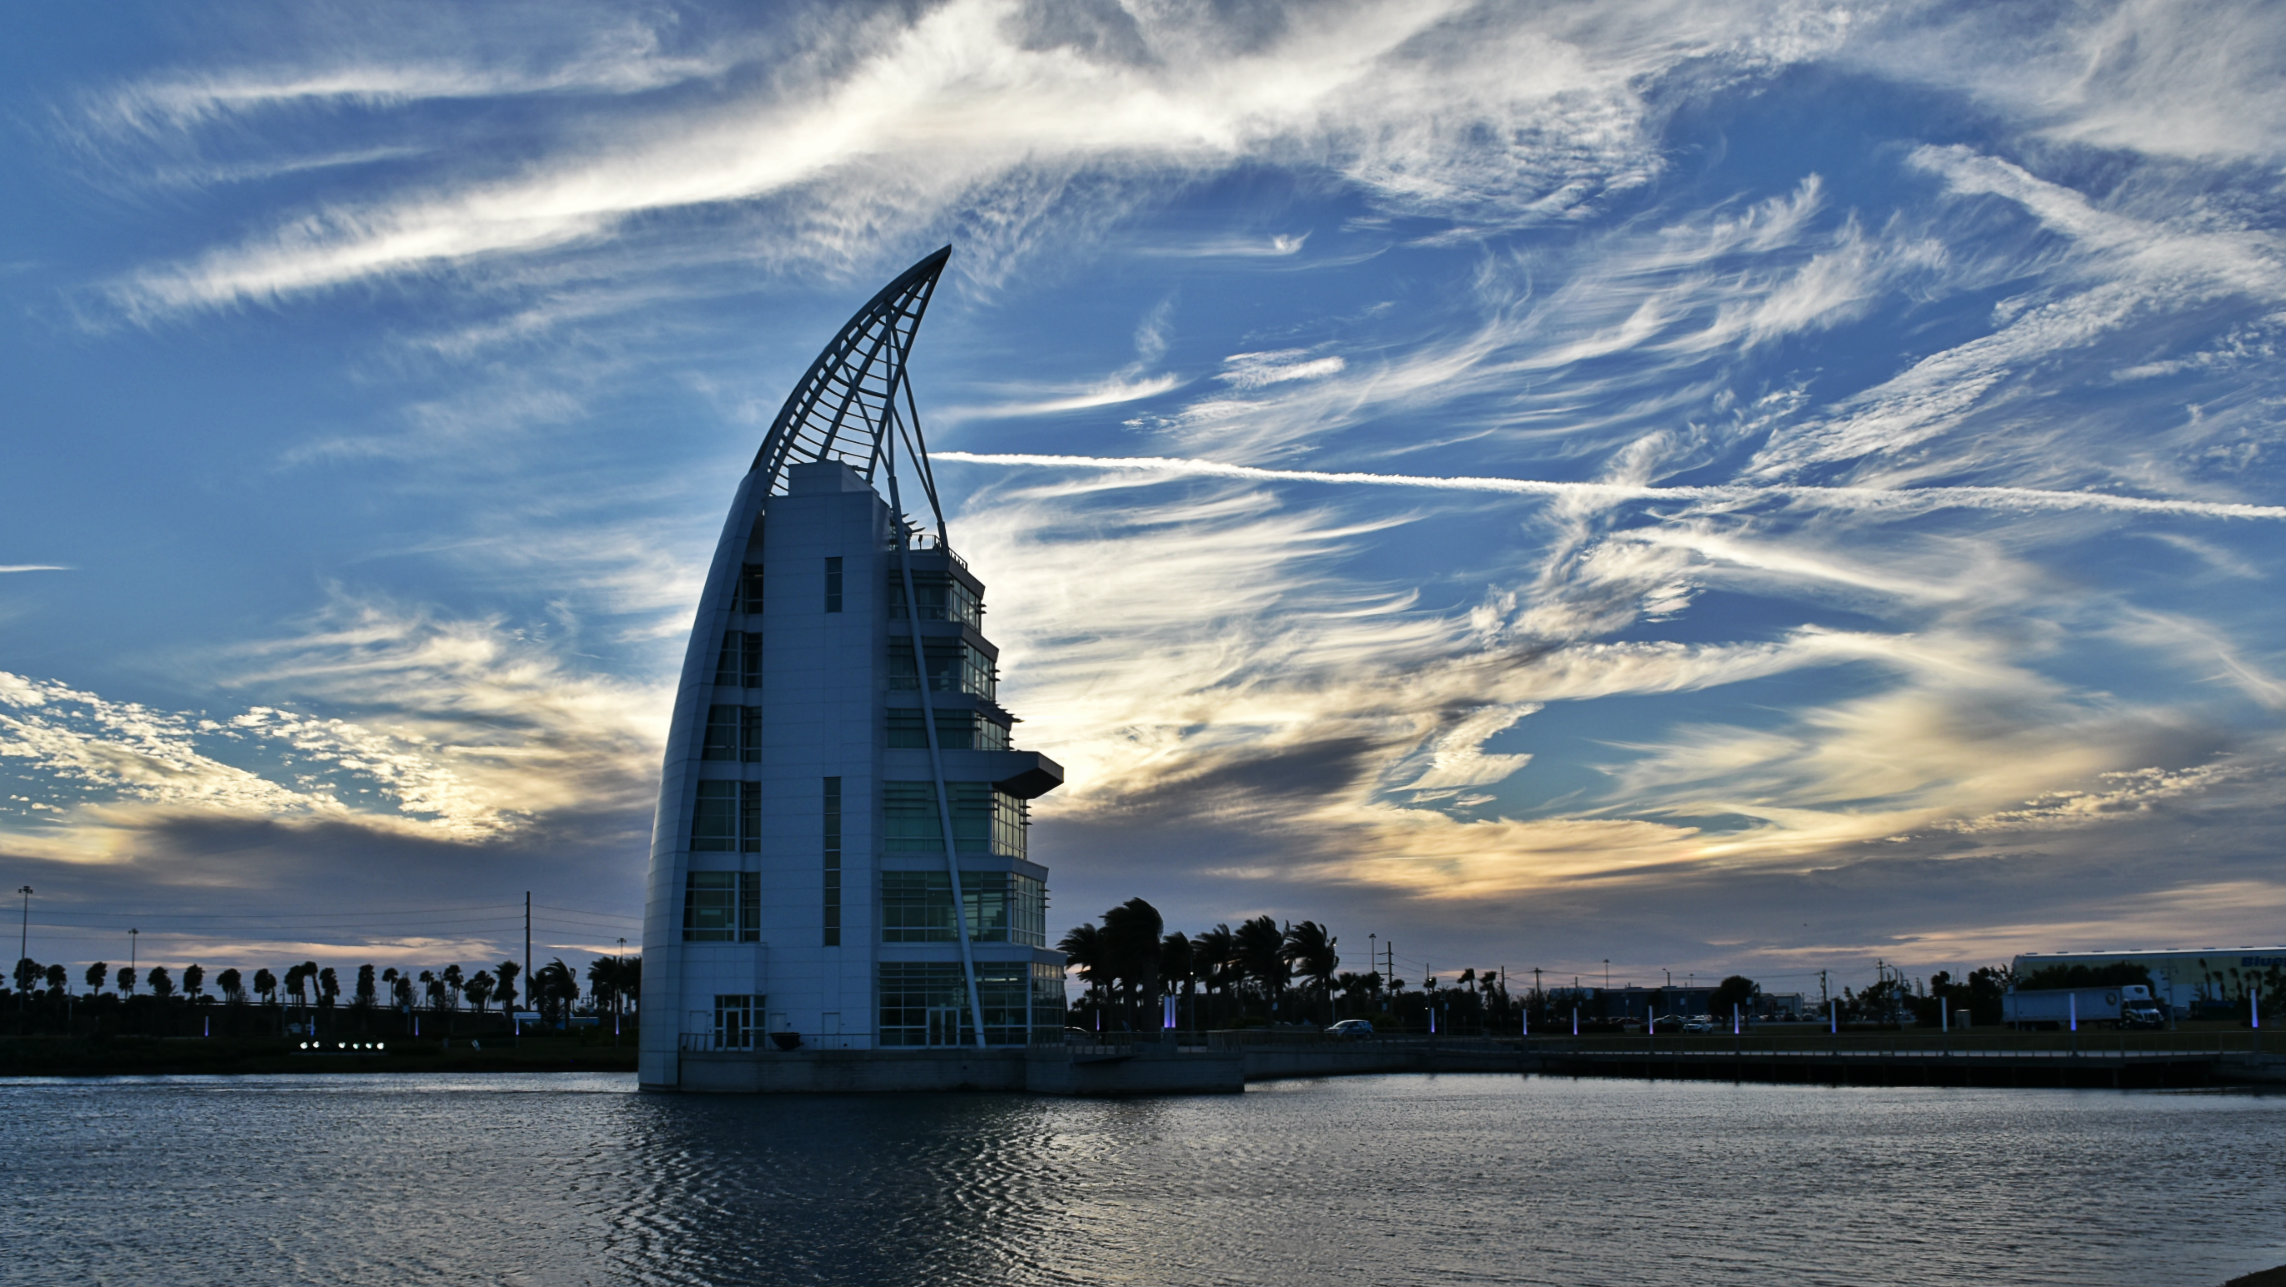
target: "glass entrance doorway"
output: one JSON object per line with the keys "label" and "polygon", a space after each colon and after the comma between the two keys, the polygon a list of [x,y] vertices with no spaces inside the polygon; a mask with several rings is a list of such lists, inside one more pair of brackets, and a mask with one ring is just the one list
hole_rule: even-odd
{"label": "glass entrance doorway", "polygon": [[927,1044],[931,1046],[957,1046],[962,1044],[961,1008],[956,1006],[933,1007],[928,1011]]}

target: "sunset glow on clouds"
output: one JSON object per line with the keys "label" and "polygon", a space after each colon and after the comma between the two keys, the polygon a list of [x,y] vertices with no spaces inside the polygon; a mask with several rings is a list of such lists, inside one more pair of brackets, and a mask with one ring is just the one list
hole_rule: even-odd
{"label": "sunset glow on clouds", "polygon": [[878,283],[945,241],[955,254],[918,345],[914,377],[958,547],[986,580],[1006,702],[1071,778],[1035,815],[1061,925],[1140,893],[1188,928],[1265,911],[1444,951],[1441,965],[1806,970],[1884,960],[1954,968],[2037,947],[2277,940],[2286,712],[2286,388],[2277,371],[2286,318],[2286,17],[2267,5],[1035,4],[956,0],[915,9],[488,6],[15,15],[7,49],[11,454],[0,497],[0,863],[53,913],[51,956],[104,954],[114,909],[188,908],[178,944],[489,942],[395,923],[318,940],[189,917],[259,908],[489,906],[538,886],[564,906],[634,914],[668,698],[704,561],[737,478],[793,377]]}

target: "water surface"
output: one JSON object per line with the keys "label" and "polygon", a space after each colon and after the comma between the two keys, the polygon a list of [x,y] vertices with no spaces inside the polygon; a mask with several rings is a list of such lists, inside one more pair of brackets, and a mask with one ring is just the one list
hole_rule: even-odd
{"label": "water surface", "polygon": [[999,1095],[768,1098],[643,1096],[617,1075],[321,1076],[1,1082],[0,1283],[1177,1283],[1826,1284],[2179,1284],[2200,1287],[2286,1261],[2286,1098],[2239,1095],[1899,1088],[1818,1088],[1472,1076],[1401,1076],[1276,1083],[1233,1097],[1074,1102]]}

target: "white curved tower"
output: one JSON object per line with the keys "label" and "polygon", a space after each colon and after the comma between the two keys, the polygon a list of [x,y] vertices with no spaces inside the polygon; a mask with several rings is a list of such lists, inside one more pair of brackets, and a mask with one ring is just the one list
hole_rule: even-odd
{"label": "white curved tower", "polygon": [[[947,246],[892,280],[834,336],[791,393],[737,489],[701,595],[673,712],[651,846],[643,943],[641,1082],[648,1088],[757,1086],[781,1051],[869,1051],[884,1060],[931,1048],[1015,1047],[1062,1037],[1063,957],[1045,945],[1045,870],[1026,853],[1027,802],[1062,783],[1062,769],[1041,754],[1010,749],[1010,716],[996,703],[996,648],[982,635],[983,586],[949,546],[904,364],[950,250]],[[916,487],[927,511],[918,524],[902,508]]]}

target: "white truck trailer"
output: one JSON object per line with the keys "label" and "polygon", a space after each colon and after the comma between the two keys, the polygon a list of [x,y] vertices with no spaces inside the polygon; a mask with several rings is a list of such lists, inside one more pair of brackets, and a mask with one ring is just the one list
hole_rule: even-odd
{"label": "white truck trailer", "polygon": [[2055,989],[2011,990],[2002,997],[2002,1022],[2017,1027],[2059,1028],[2073,1025],[2130,1028],[2160,1028],[2166,1024],[2165,1012],[2154,999],[2148,986],[2133,984]]}

